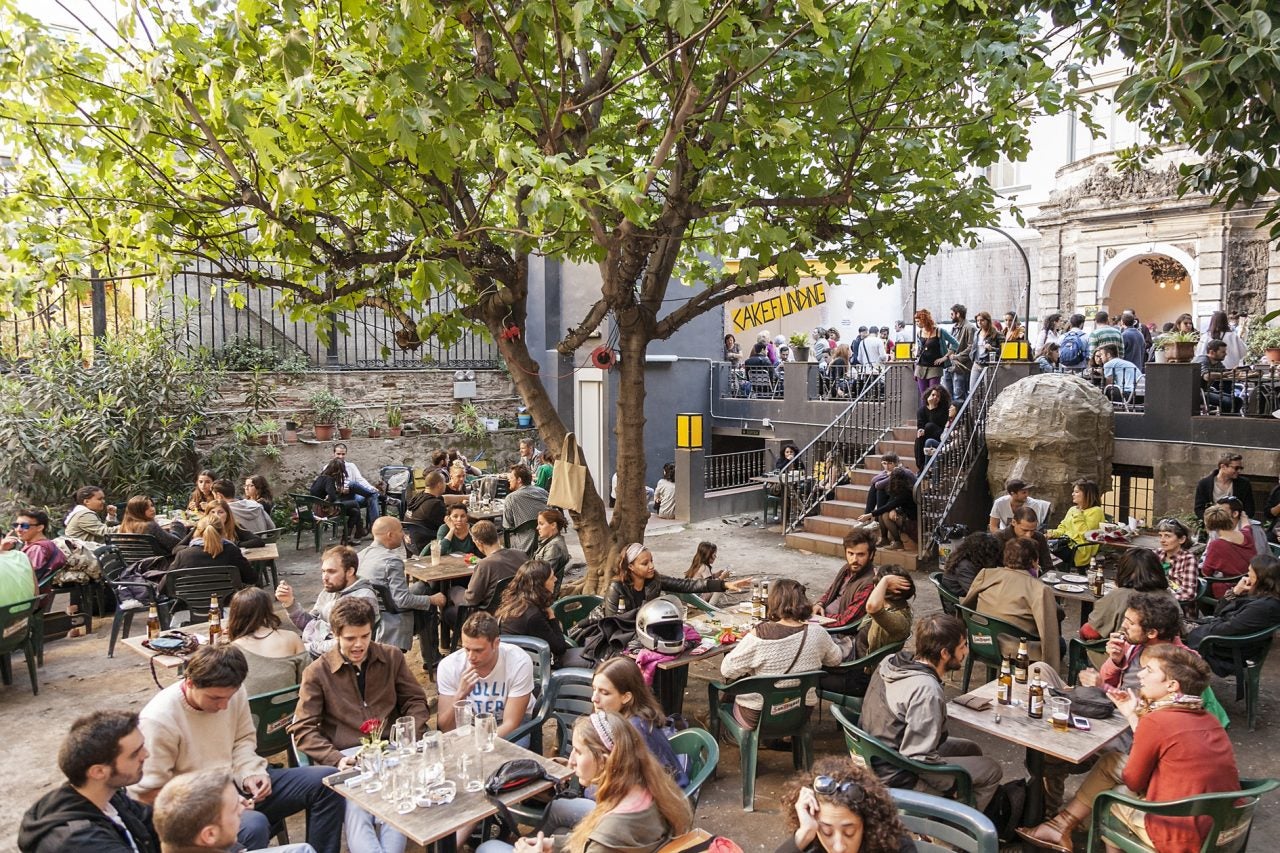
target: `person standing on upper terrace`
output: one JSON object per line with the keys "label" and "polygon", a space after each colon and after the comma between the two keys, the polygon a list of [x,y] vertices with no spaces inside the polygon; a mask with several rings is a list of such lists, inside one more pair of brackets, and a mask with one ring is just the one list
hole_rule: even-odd
{"label": "person standing on upper terrace", "polygon": [[1124,351],[1124,343],[1122,333],[1118,328],[1109,322],[1109,317],[1106,311],[1098,311],[1095,315],[1095,329],[1089,334],[1089,350],[1091,354],[1103,346],[1110,345],[1115,346],[1117,354]]}
{"label": "person standing on upper terrace", "polygon": [[1197,482],[1194,501],[1194,511],[1197,519],[1203,519],[1205,510],[1222,497],[1233,496],[1241,501],[1245,515],[1252,518],[1255,512],[1252,484],[1242,473],[1244,465],[1242,454],[1229,451],[1220,455],[1215,472]]}

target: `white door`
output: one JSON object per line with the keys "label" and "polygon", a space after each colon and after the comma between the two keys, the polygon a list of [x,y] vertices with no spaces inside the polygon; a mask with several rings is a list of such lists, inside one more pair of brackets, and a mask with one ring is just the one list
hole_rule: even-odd
{"label": "white door", "polygon": [[608,422],[606,416],[607,397],[606,372],[593,368],[582,368],[575,372],[575,418],[574,431],[591,475],[607,505],[609,496],[609,475],[612,469],[606,462],[606,450],[608,446]]}

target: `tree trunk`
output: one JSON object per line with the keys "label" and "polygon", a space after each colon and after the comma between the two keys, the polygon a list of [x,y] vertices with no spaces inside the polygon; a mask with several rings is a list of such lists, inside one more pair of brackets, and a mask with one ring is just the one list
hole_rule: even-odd
{"label": "tree trunk", "polygon": [[614,430],[617,444],[617,469],[618,479],[617,496],[611,525],[621,548],[633,542],[642,542],[649,517],[645,488],[647,479],[645,451],[645,354],[649,340],[640,319],[642,309],[638,307],[622,312],[618,315],[620,357],[618,368],[619,378]]}
{"label": "tree trunk", "polygon": [[[523,400],[545,445],[558,453],[568,430],[554,406],[539,375],[539,366],[530,355],[523,336],[509,340],[503,338],[501,326],[496,329],[490,326],[490,330],[509,369],[518,394]],[[589,594],[602,594],[610,579],[620,550],[610,528],[602,495],[588,471],[581,512],[571,513],[588,564],[587,577],[580,592]]]}

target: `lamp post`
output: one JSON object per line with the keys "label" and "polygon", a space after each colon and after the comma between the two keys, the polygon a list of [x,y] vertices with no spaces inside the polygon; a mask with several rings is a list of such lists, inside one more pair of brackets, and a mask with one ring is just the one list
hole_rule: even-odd
{"label": "lamp post", "polygon": [[[973,227],[992,231],[1000,235],[1012,243],[1017,250],[1022,260],[1026,277],[1024,326],[1026,320],[1030,315],[1032,277],[1029,257],[1025,249],[1008,231],[995,226],[979,225]],[[924,263],[919,263],[914,271],[912,284],[913,298],[912,318],[914,323],[914,316],[918,308],[918,279]]]}

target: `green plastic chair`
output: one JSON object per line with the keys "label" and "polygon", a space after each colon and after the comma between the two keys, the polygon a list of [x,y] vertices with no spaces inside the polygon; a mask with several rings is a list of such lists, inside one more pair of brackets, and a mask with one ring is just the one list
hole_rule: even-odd
{"label": "green plastic chair", "polygon": [[908,831],[918,836],[913,842],[918,853],[950,853],[957,850],[967,853],[999,853],[998,832],[989,818],[980,811],[948,799],[917,791],[900,789],[889,789],[900,819]]}
{"label": "green plastic chair", "polygon": [[552,609],[553,614],[567,635],[570,629],[588,615],[603,602],[603,597],[594,595],[576,595],[562,598],[554,602]]}
{"label": "green plastic chair", "polygon": [[[791,737],[794,768],[809,770],[813,760],[808,708],[805,704],[805,698],[811,690],[817,690],[823,671],[811,671],[776,676],[772,675],[743,678],[729,684],[714,682],[708,684],[709,717],[717,735],[723,731],[738,745],[741,755],[743,805],[744,811],[753,811],[759,741],[763,737]],[[733,716],[733,701],[736,696],[755,693],[763,697],[762,712],[756,729],[743,728]]]}
{"label": "green plastic chair", "polygon": [[[876,649],[860,658],[842,663],[833,667],[827,667],[825,671],[831,675],[846,675],[862,668],[872,672],[883,659],[901,650],[905,644],[905,640]],[[851,696],[829,690],[820,690],[819,695],[821,699],[860,715],[863,696]]]}
{"label": "green plastic chair", "polygon": [[[293,502],[297,516],[295,550],[299,549],[303,531],[309,529],[314,532],[315,550],[320,551],[322,529],[329,529],[331,534],[341,526],[345,529],[345,514],[339,506],[328,501],[309,494],[290,493],[286,496]],[[329,517],[317,517],[312,508],[317,505],[334,509],[336,514]]]}
{"label": "green plastic chair", "polygon": [[265,759],[282,752],[289,753],[289,766],[298,766],[288,728],[298,701],[300,686],[294,685],[282,689],[249,697],[249,707],[257,735],[257,754]]}
{"label": "green plastic chair", "polygon": [[720,753],[717,741],[708,731],[698,728],[689,728],[674,734],[668,739],[676,756],[688,756],[688,771],[689,782],[685,790],[691,809],[696,813],[702,787],[714,774],[718,764]]}
{"label": "green plastic chair", "polygon": [[961,599],[957,597],[944,586],[941,582],[944,572],[940,571],[936,571],[928,575],[929,579],[935,587],[938,593],[943,610],[949,615],[955,615],[955,608],[961,603]]}
{"label": "green plastic chair", "polygon": [[1039,637],[1003,620],[957,604],[955,608],[965,624],[969,645],[969,654],[966,658],[963,671],[962,693],[968,693],[972,669],[975,659],[981,660],[986,667],[988,681],[994,680],[999,670],[1002,659],[1000,636],[1011,636],[1015,642],[1022,638],[1035,642],[1039,642]]}
{"label": "green plastic chair", "polygon": [[1067,683],[1072,686],[1076,685],[1078,676],[1081,671],[1089,666],[1088,652],[1105,651],[1107,638],[1090,641],[1077,638],[1071,638],[1068,643],[1068,670]]}
{"label": "green plastic chair", "polygon": [[[529,710],[532,716],[538,716],[542,705],[546,703],[550,689],[552,670],[552,654],[549,645],[545,640],[536,637],[512,635],[503,635],[500,641],[522,648],[529,656],[533,666],[534,694]],[[542,750],[542,730],[540,726],[531,729],[530,749],[540,754]],[[514,742],[520,738],[508,736],[508,740]]]}
{"label": "green plastic chair", "polygon": [[1202,639],[1197,649],[1202,656],[1230,657],[1233,662],[1233,672],[1236,682],[1236,702],[1245,699],[1248,729],[1254,731],[1261,673],[1272,644],[1275,628],[1268,628],[1251,634],[1236,636],[1225,636],[1211,635]]}
{"label": "green plastic chair", "polygon": [[955,799],[966,806],[975,807],[971,777],[968,771],[959,765],[927,763],[908,758],[858,727],[850,718],[846,710],[838,706],[832,706],[831,711],[844,733],[846,743],[849,753],[874,772],[874,761],[879,761],[897,769],[914,774],[926,773],[953,776],[955,780],[953,791]]}
{"label": "green plastic chair", "polygon": [[34,696],[38,695],[37,662],[37,654],[34,623],[37,616],[36,609],[40,598],[33,598],[0,607],[0,680],[5,685],[13,684],[12,653],[19,650],[23,651]]}
{"label": "green plastic chair", "polygon": [[698,595],[694,593],[675,593],[676,597],[684,603],[697,609],[704,613],[712,613],[715,609],[711,605]]}
{"label": "green plastic chair", "polygon": [[1241,790],[1200,795],[1162,803],[1154,803],[1113,790],[1103,791],[1095,799],[1087,845],[1089,853],[1104,850],[1104,842],[1128,853],[1156,853],[1153,848],[1142,843],[1112,812],[1112,804],[1128,805],[1145,815],[1188,817],[1206,815],[1212,818],[1213,824],[1201,847],[1201,853],[1236,853],[1247,849],[1253,815],[1263,794],[1280,787],[1280,781],[1273,779],[1249,780],[1241,779]]}

